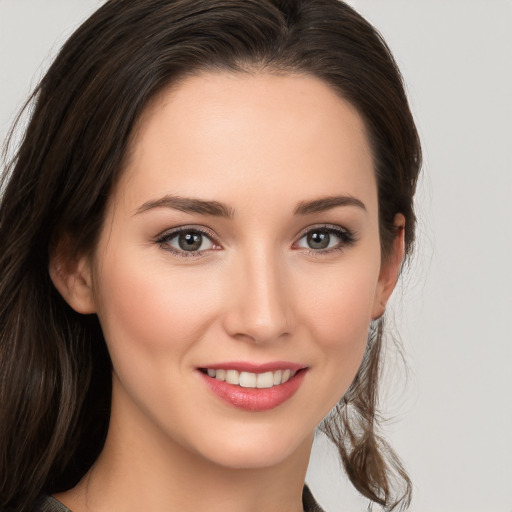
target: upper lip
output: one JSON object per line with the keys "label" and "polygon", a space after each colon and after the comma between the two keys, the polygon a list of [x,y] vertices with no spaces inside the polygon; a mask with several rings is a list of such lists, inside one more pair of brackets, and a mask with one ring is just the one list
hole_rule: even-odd
{"label": "upper lip", "polygon": [[230,361],[220,363],[208,364],[198,368],[211,369],[215,369],[236,370],[240,372],[248,372],[257,374],[271,371],[286,370],[288,369],[293,372],[296,372],[307,367],[307,365],[284,361],[274,361],[260,364],[256,363],[241,361]]}

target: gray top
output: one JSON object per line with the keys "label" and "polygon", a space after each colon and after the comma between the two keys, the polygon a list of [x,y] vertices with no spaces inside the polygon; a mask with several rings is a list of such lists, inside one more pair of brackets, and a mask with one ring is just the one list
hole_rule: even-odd
{"label": "gray top", "polygon": [[[43,496],[39,502],[35,512],[73,512],[57,500],[55,498],[47,496]],[[304,510],[306,512],[324,512],[315,500],[307,486],[304,486],[302,498]]]}
{"label": "gray top", "polygon": [[73,512],[66,507],[59,501],[52,497],[47,496],[43,496],[39,502],[35,512]]}

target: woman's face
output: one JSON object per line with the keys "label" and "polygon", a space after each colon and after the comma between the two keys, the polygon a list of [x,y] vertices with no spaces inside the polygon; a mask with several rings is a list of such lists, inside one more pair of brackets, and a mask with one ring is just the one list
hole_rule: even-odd
{"label": "woman's face", "polygon": [[91,307],[99,316],[114,368],[112,424],[124,432],[149,437],[227,467],[261,467],[277,464],[310,443],[316,426],[343,395],[356,373],[364,353],[370,321],[381,313],[389,291],[390,269],[380,261],[377,192],[371,153],[360,115],[321,81],[309,76],[217,73],[194,76],[159,97],[146,112],[139,124],[128,163],[111,199],[97,249],[85,268],[90,275]]}

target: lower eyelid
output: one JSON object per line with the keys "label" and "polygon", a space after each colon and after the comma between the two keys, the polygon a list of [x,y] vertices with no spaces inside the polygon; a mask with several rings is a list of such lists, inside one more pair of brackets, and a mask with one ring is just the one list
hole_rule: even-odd
{"label": "lower eyelid", "polygon": [[179,233],[170,238],[168,242],[172,247],[178,251],[182,251],[186,253],[197,254],[201,253],[205,251],[210,250],[214,247],[214,242],[210,238],[203,234],[202,235],[201,243],[200,247],[205,244],[205,238],[207,242],[206,245],[210,246],[203,249],[199,248],[200,249],[188,251],[179,247],[175,247],[175,246],[170,244],[170,242],[175,240],[179,245]]}

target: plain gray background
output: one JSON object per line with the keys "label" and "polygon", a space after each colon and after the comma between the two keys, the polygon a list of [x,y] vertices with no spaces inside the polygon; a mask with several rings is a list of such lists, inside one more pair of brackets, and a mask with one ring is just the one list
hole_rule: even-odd
{"label": "plain gray background", "polygon": [[[405,77],[410,99],[424,145],[424,173],[418,194],[418,238],[416,255],[396,294],[390,320],[394,320],[407,356],[407,371],[394,351],[390,351],[383,396],[386,415],[390,418],[383,429],[404,460],[415,485],[412,512],[512,512],[512,160],[512,1],[506,0],[353,0],[349,2],[380,30],[391,47]],[[0,0],[0,137],[2,141],[16,113],[67,36],[100,4],[101,0]],[[335,455],[320,436],[316,443],[308,479],[315,495],[328,512],[367,510],[367,501],[360,498],[340,471]]]}

